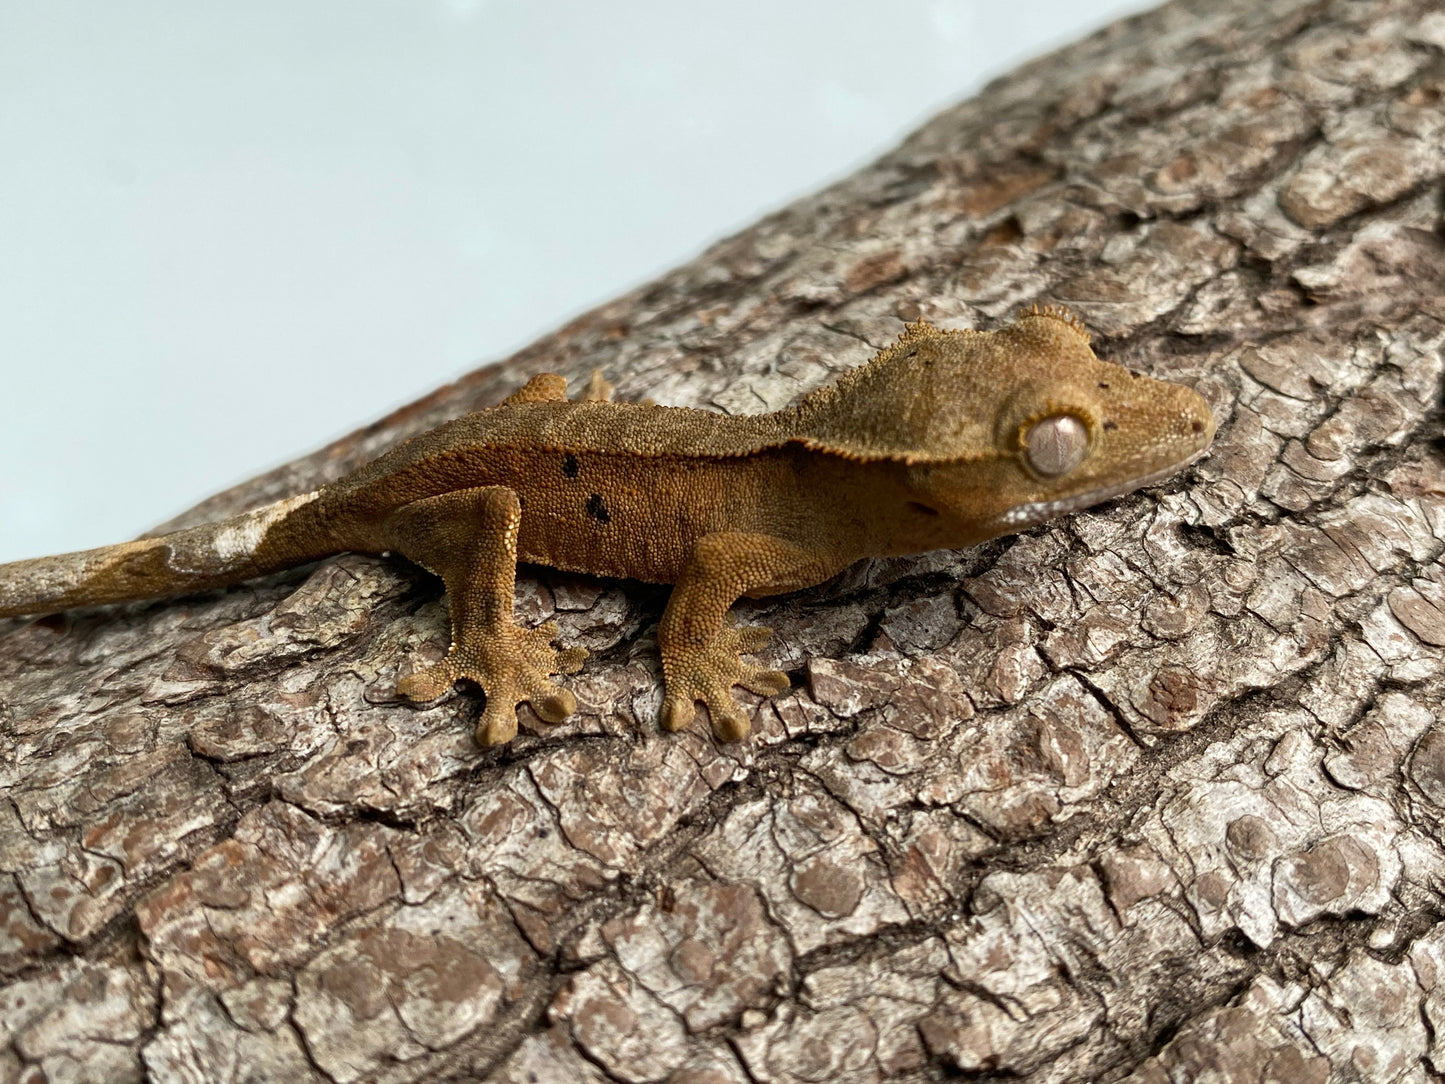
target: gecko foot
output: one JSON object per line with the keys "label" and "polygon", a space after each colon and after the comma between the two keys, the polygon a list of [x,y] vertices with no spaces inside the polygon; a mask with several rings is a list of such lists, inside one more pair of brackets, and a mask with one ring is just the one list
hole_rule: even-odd
{"label": "gecko foot", "polygon": [[460,646],[455,644],[441,662],[403,678],[397,685],[398,694],[416,702],[429,702],[446,693],[458,679],[468,679],[481,687],[487,700],[476,728],[476,740],[484,747],[508,742],[517,733],[516,704],[527,701],[544,722],[559,723],[576,711],[576,696],[550,680],[551,673],[575,673],[589,653],[579,646],[558,650],[551,646],[559,631],[555,623],[550,622],[531,630],[509,625],[470,636]]}
{"label": "gecko foot", "polygon": [[750,664],[740,658],[740,654],[755,652],[765,644],[772,631],[762,627],[747,626],[738,628],[724,628],[703,646],[675,648],[664,653],[665,697],[662,712],[662,726],[669,731],[676,731],[688,726],[694,716],[696,702],[701,701],[707,706],[713,732],[720,741],[738,741],[750,733],[750,717],[730,692],[732,685],[740,685],[762,696],[775,694],[789,687],[789,679],[783,672]]}

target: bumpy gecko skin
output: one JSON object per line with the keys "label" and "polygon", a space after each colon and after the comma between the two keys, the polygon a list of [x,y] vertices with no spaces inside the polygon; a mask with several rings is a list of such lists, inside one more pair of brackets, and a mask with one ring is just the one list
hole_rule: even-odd
{"label": "bumpy gecko skin", "polygon": [[488,700],[476,734],[483,746],[507,741],[516,733],[516,705],[527,700],[544,721],[559,721],[575,711],[576,699],[550,677],[578,669],[586,651],[552,648],[556,626],[522,630],[511,618],[517,560],[586,573],[675,584],[658,635],[665,682],[662,724],[671,731],[687,726],[702,702],[719,739],[738,740],[749,734],[749,717],[730,691],[735,684],[767,696],[788,687],[786,675],[742,660],[766,641],[768,629],[727,627],[726,614],[736,599],[788,592],[817,584],[861,558],[969,546],[1162,480],[1202,456],[1215,434],[1212,414],[1198,393],[1097,359],[1079,322],[1061,310],[1034,310],[998,332],[948,331],[917,323],[868,363],[778,413],[733,417],[710,411],[610,402],[611,387],[595,376],[584,401],[568,401],[562,376],[541,374],[502,403],[417,436],[335,484],[224,521],[152,539],[0,566],[0,617],[30,614],[217,587],[345,551],[398,552],[444,579],[452,623],[453,646],[440,664],[402,679],[397,691],[415,701],[435,700],[462,677],[481,685]]}

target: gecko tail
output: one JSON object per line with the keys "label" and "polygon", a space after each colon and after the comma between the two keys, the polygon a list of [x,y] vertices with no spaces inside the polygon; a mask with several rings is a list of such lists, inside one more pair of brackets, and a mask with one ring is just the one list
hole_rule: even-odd
{"label": "gecko tail", "polygon": [[155,537],[82,551],[0,564],[0,617],[48,614],[72,608],[142,599],[221,587],[333,554],[341,549],[330,542],[315,503],[319,493],[313,492],[272,503],[232,518]]}

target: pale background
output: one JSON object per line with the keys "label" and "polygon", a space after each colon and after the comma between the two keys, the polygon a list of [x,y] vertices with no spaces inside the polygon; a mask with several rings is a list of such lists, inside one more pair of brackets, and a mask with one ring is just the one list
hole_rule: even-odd
{"label": "pale background", "polygon": [[84,0],[2,0],[0,33],[0,561],[124,540],[228,485],[309,450],[533,338],[881,153],[935,111],[974,92],[992,75],[1150,3],[1113,0],[813,0],[612,0]]}

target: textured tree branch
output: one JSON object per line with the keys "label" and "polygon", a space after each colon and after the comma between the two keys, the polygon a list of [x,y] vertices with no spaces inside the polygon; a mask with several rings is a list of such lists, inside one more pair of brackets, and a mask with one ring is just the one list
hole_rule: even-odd
{"label": "textured tree branch", "polygon": [[205,503],[192,523],[316,486],[418,430],[490,402],[544,368],[578,379],[600,364],[633,396],[740,411],[776,407],[866,357],[911,319],[989,327],[1033,300],[1069,303],[1102,338],[1100,353],[1203,390],[1222,423],[1214,455],[1173,483],[979,550],[873,563],[802,595],[743,608],[778,631],[765,659],[798,675],[794,690],[761,709],[755,742],[738,748],[656,730],[658,589],[534,570],[519,579],[518,610],[595,653],[572,686],[586,707],[576,720],[486,753],[472,744],[470,699],[417,711],[385,697],[408,653],[436,654],[446,634],[437,585],[403,565],[349,557],[222,593],[0,626],[5,803],[0,804],[0,1080],[684,1082],[932,1081],[988,1070],[1034,1080],[1424,1080],[1445,1070],[1445,849],[1445,486],[1441,394],[1445,314],[1445,16],[1431,0],[1200,0],[1130,19],[1011,75],[933,121],[873,167],[715,247],[695,262],[321,452]]}

